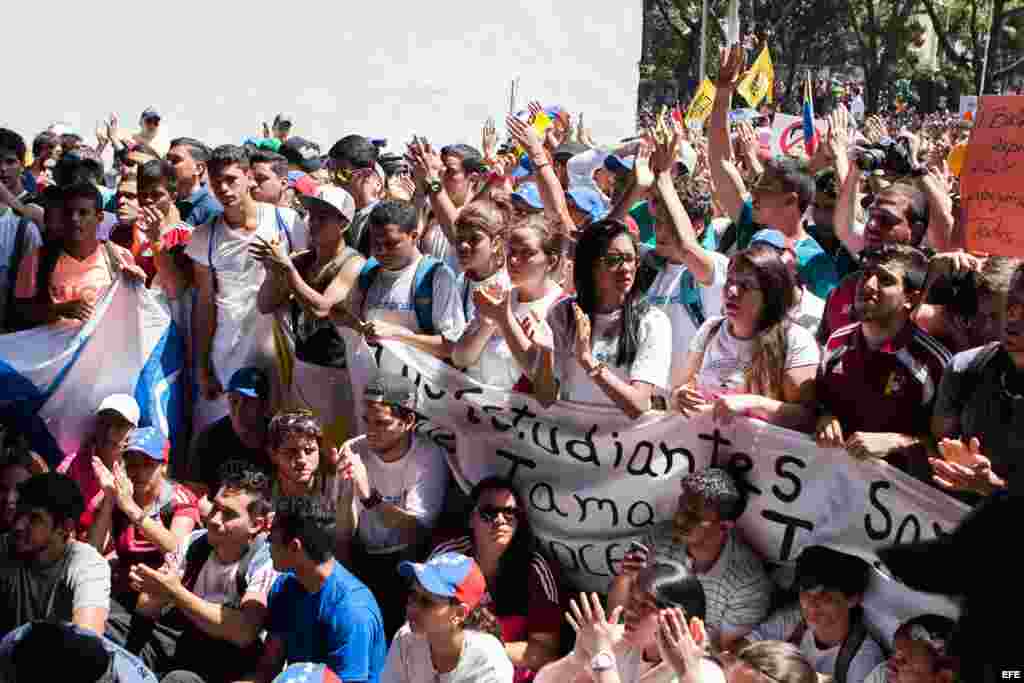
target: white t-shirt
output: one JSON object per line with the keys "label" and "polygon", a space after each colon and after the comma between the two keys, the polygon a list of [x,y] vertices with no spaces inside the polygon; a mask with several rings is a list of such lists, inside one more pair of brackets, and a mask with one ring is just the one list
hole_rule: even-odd
{"label": "white t-shirt", "polygon": [[[477,363],[466,369],[466,374],[479,382],[509,390],[517,383],[525,371],[517,362],[503,335],[497,330],[488,341]],[[551,307],[564,293],[560,287],[555,287],[552,291],[539,299],[524,303],[518,300],[518,288],[511,291],[512,300],[511,304],[514,316],[521,321],[533,313],[541,320],[535,327],[536,331],[534,339],[541,344],[548,345],[552,344],[552,334],[546,318]],[[482,322],[475,317],[467,326],[466,335],[475,332]]]}
{"label": "white t-shirt", "polygon": [[465,630],[463,649],[455,669],[447,673],[439,673],[434,670],[429,644],[425,637],[411,631],[407,623],[397,632],[389,650],[383,671],[380,676],[380,683],[513,683],[514,668],[501,642],[489,634],[471,630]]}
{"label": "white t-shirt", "polygon": [[[368,291],[364,292],[359,288],[354,288],[352,299],[354,312],[366,321],[379,320],[393,323],[418,333],[424,333],[418,324],[414,302],[415,271],[421,256],[410,265],[399,271],[389,271],[379,267]],[[432,292],[432,318],[436,332],[453,343],[460,338],[465,327],[465,317],[457,292],[455,274],[443,264],[434,272]]]}
{"label": "white t-shirt", "polygon": [[[615,658],[619,674],[620,683],[637,683],[645,673],[659,665],[642,661],[642,648],[631,648],[622,655]],[[725,683],[725,676],[720,666],[710,659],[702,658],[700,662],[700,668],[699,675],[694,678],[702,683]],[[671,681],[677,680],[673,672]]]}
{"label": "white t-shirt", "polygon": [[[244,596],[256,600],[266,605],[269,591],[277,575],[273,568],[269,550],[269,543],[265,543],[255,554],[247,567],[245,596],[239,595],[236,577],[240,560],[223,565],[217,558],[216,553],[212,551],[200,570],[192,591],[198,597],[209,602],[238,609]],[[177,571],[180,577],[185,571],[188,549],[197,539],[207,533],[205,529],[193,532],[182,542],[177,551],[168,556],[166,564]]]}
{"label": "white t-shirt", "polygon": [[[706,321],[692,341],[689,352],[698,353],[704,350],[702,362],[696,378],[696,384],[708,400],[724,395],[746,393],[746,378],[751,366],[754,339],[743,340],[735,338],[729,331],[728,323],[720,316]],[[820,350],[812,334],[799,325],[789,323],[786,327],[788,350],[785,365],[785,370],[819,364]],[[707,340],[711,330],[718,328],[712,340]]]}
{"label": "white t-shirt", "polygon": [[804,286],[800,300],[797,306],[790,311],[790,319],[797,324],[810,332],[815,337],[824,315],[825,307],[825,300],[817,296]]}
{"label": "white t-shirt", "polygon": [[887,662],[881,662],[867,677],[864,683],[888,683],[888,671]]}
{"label": "white t-shirt", "polygon": [[[213,364],[221,384],[225,387],[235,370],[250,365],[271,368],[276,364],[272,332],[272,316],[262,316],[257,307],[257,295],[266,275],[265,269],[250,253],[250,246],[257,236],[269,241],[279,240],[286,245],[291,241],[291,252],[308,249],[309,235],[307,226],[294,210],[258,203],[258,228],[252,232],[231,228],[221,216],[195,229],[185,252],[193,261],[214,271],[217,326],[211,350]],[[279,226],[278,215],[285,226]]]}
{"label": "white t-shirt", "polygon": [[[354,444],[353,449],[361,458],[366,468],[370,485],[379,491],[385,502],[401,508],[415,516],[427,532],[432,528],[442,510],[448,481],[448,471],[445,452],[431,440],[414,434],[409,451],[400,459],[394,462],[385,462],[370,450],[365,439]],[[390,553],[406,548],[399,530],[385,525],[378,509],[366,511],[357,497],[355,505],[359,515],[358,536],[369,554]]]}
{"label": "white t-shirt", "polygon": [[[666,263],[660,271],[647,293],[648,302],[666,313],[672,324],[672,357],[670,386],[675,387],[682,383],[690,341],[698,329],[680,296],[680,280],[687,269],[686,265]],[[696,283],[700,297],[705,318],[721,315],[723,306],[723,290],[729,263],[727,256],[713,251],[714,269],[711,285],[703,286]]]}
{"label": "white t-shirt", "polygon": [[[0,320],[5,319],[7,298],[6,294],[9,288],[14,287],[17,274],[10,271],[16,247],[15,242],[21,217],[12,210],[5,207],[0,207],[0,293],[4,293],[0,298]],[[27,263],[29,255],[33,254],[42,244],[41,232],[34,222],[29,221],[26,225],[23,241],[21,265]]]}
{"label": "white t-shirt", "polygon": [[428,229],[425,237],[420,239],[420,249],[422,253],[429,255],[443,262],[457,274],[461,274],[461,267],[458,260],[457,253],[448,239],[442,227],[434,222]]}
{"label": "white t-shirt", "polygon": [[[591,333],[591,352],[597,362],[605,362],[613,373],[626,382],[641,381],[663,389],[668,388],[671,361],[672,337],[671,323],[664,311],[651,307],[640,320],[636,358],[629,367],[619,367],[615,364],[622,321],[622,309],[614,313],[594,315]],[[552,332],[556,377],[560,380],[559,400],[566,400],[606,404],[614,404],[603,390],[589,378],[575,357],[575,318],[572,307],[575,299],[563,299],[551,308],[547,320]],[[539,349],[536,344],[531,354],[531,366],[535,369],[539,367],[540,357]]]}
{"label": "white t-shirt", "polygon": [[[768,621],[755,628],[747,637],[750,641],[769,640],[788,641],[802,619],[800,608],[796,606],[779,611]],[[871,672],[885,659],[882,649],[871,636],[867,635],[850,663],[846,679],[850,683],[863,683]],[[800,650],[818,673],[833,675],[840,648],[838,644],[829,648],[819,648],[811,629],[807,627],[799,645]]]}

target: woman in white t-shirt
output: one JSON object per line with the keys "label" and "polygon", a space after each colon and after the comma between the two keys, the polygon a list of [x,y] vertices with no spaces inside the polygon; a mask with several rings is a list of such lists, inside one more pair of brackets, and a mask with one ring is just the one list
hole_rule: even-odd
{"label": "woman in white t-shirt", "polygon": [[636,280],[639,253],[637,240],[624,223],[605,219],[586,227],[577,244],[574,277],[577,295],[574,299],[563,299],[551,308],[547,320],[552,332],[552,344],[535,339],[530,351],[532,376],[536,397],[545,405],[564,400],[613,404],[635,420],[650,408],[656,388],[668,386],[671,363],[671,324],[665,313],[649,306]]}
{"label": "woman in white t-shirt", "polygon": [[404,562],[399,565],[399,573],[411,582],[407,608],[408,623],[399,630],[392,642],[380,679],[380,683],[513,683],[513,667],[500,640],[490,632],[497,632],[496,620],[480,603],[486,592],[484,577],[473,558],[457,553],[445,553],[433,557],[423,564]]}
{"label": "woman in white t-shirt", "polygon": [[505,266],[508,232],[511,208],[506,204],[489,199],[477,199],[468,204],[461,210],[453,227],[455,240],[453,244],[458,259],[459,273],[456,285],[458,300],[468,324],[475,316],[476,312],[473,294],[480,289],[492,289],[504,291],[511,286]]}
{"label": "woman in white t-shirt", "polygon": [[508,272],[513,289],[504,292],[496,287],[478,289],[472,294],[477,313],[453,351],[455,364],[467,367],[466,373],[481,382],[508,390],[513,389],[529,393],[533,389],[526,373],[531,336],[543,343],[551,344],[551,331],[545,320],[550,308],[565,293],[554,279],[563,261],[563,238],[551,228],[542,216],[530,216],[513,225],[508,238]]}
{"label": "woman in white t-shirt", "polygon": [[[682,667],[687,675],[677,678],[688,683],[726,683],[720,666],[704,654],[709,641],[703,627],[706,600],[703,588],[695,574],[681,563],[662,561],[647,567],[638,574],[625,607],[617,607],[607,618],[597,595],[581,593],[579,601],[573,599],[566,617],[576,633],[575,648],[569,655],[541,669],[533,683],[637,683],[642,680],[669,681]],[[624,613],[625,625],[617,623]]]}
{"label": "woman in white t-shirt", "polygon": [[811,333],[793,321],[787,313],[793,308],[795,287],[791,272],[773,247],[762,243],[731,256],[724,292],[725,316],[708,319],[698,331],[691,343],[683,383],[673,391],[673,403],[685,416],[710,405],[716,420],[727,423],[737,416],[755,417],[787,428],[808,431],[814,424],[814,382],[821,353]]}

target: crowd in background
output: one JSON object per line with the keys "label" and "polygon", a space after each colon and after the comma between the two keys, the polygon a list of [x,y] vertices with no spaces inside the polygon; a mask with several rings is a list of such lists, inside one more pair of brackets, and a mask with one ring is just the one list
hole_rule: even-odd
{"label": "crowd in background", "polygon": [[[8,428],[0,472],[0,680],[220,681],[329,680],[635,683],[650,680],[811,682],[823,675],[850,682],[981,680],[971,667],[986,661],[945,617],[923,613],[901,625],[890,644],[866,622],[861,603],[872,567],[859,557],[818,545],[802,549],[792,581],[783,586],[736,528],[745,497],[741,474],[711,467],[682,478],[677,512],[632,546],[605,596],[571,595],[553,560],[539,551],[517,482],[492,475],[456,483],[443,447],[417,433],[417,387],[404,377],[381,372],[355,397],[346,372],[354,340],[399,342],[440,359],[486,385],[531,395],[543,405],[575,400],[614,406],[634,420],[653,410],[760,420],[812,435],[819,444],[889,465],[973,506],[1009,494],[1024,423],[1024,269],[1016,258],[967,253],[958,181],[971,124],[949,114],[869,116],[855,87],[823,112],[829,125],[811,155],[773,157],[760,141],[773,113],[731,124],[732,95],[746,67],[742,47],[723,52],[712,111],[702,126],[659,111],[635,137],[597,145],[579,115],[538,103],[507,119],[504,144],[493,122],[483,124],[480,147],[414,139],[401,149],[352,133],[324,148],[300,135],[301,122],[283,113],[255,137],[219,146],[166,134],[159,111],[148,107],[130,134],[113,119],[97,127],[95,143],[60,125],[38,133],[0,129],[0,317],[6,332],[88,321],[115,281],[151,289],[187,331],[188,452],[172,456],[166,434],[140,423],[140,408],[131,395],[113,394],[98,405],[89,437],[61,462],[46,463]],[[290,379],[277,372],[275,327],[285,332],[295,360]]]}

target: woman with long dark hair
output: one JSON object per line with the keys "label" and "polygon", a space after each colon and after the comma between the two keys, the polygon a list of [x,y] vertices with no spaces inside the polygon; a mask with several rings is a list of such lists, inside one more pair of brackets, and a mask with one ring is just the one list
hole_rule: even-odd
{"label": "woman with long dark hair", "polygon": [[447,552],[457,552],[472,557],[478,564],[486,580],[487,592],[482,604],[489,607],[497,618],[506,651],[515,666],[517,682],[530,680],[535,672],[558,656],[562,613],[558,576],[544,557],[536,550],[535,541],[526,517],[526,506],[511,480],[499,477],[489,477],[480,481],[471,492],[472,510],[470,514],[467,534],[440,544],[432,551],[432,557]]}
{"label": "woman with long dark hair", "polygon": [[814,382],[821,352],[811,333],[793,321],[787,313],[793,308],[795,287],[792,274],[774,248],[766,244],[757,244],[731,257],[724,292],[725,315],[711,318],[699,329],[690,346],[683,383],[673,391],[673,403],[685,416],[705,406],[712,406],[715,418],[725,424],[737,416],[755,417],[791,429],[810,430],[814,423]]}
{"label": "woman with long dark hair", "polygon": [[670,320],[663,312],[648,305],[636,276],[640,258],[637,240],[624,223],[607,219],[587,226],[576,246],[574,274],[576,297],[556,303],[547,316],[553,335],[553,346],[537,341],[531,350],[534,388],[538,399],[545,405],[564,400],[614,404],[634,420],[651,408],[652,398],[657,388],[667,388],[670,374],[672,344]]}
{"label": "woman with long dark hair", "polygon": [[[577,635],[574,652],[538,672],[536,683],[637,683],[642,680],[669,680],[679,666],[686,666],[688,675],[679,679],[691,683],[725,683],[721,669],[714,661],[703,657],[709,641],[703,627],[706,602],[703,587],[693,572],[681,563],[661,561],[646,568],[639,573],[625,607],[617,607],[607,617],[597,595],[581,593],[578,601],[573,599],[567,619]],[[683,662],[671,644],[680,638],[685,630],[688,648]],[[624,629],[617,622],[625,615]]]}

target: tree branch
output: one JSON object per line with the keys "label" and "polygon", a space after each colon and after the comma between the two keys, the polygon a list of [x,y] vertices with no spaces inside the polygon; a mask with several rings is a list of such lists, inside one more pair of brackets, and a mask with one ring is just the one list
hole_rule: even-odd
{"label": "tree branch", "polygon": [[934,7],[933,0],[923,0],[926,9],[936,34],[948,59],[964,68],[969,68],[972,66],[963,55],[958,54],[949,40],[948,34],[942,27],[941,21],[937,14]]}
{"label": "tree branch", "polygon": [[1014,70],[1019,66],[1024,65],[1024,55],[1011,64],[993,72],[991,76],[993,79]]}
{"label": "tree branch", "polygon": [[671,18],[665,5],[663,0],[655,0],[655,4],[666,23],[672,28],[680,39],[685,41],[687,37]]}

